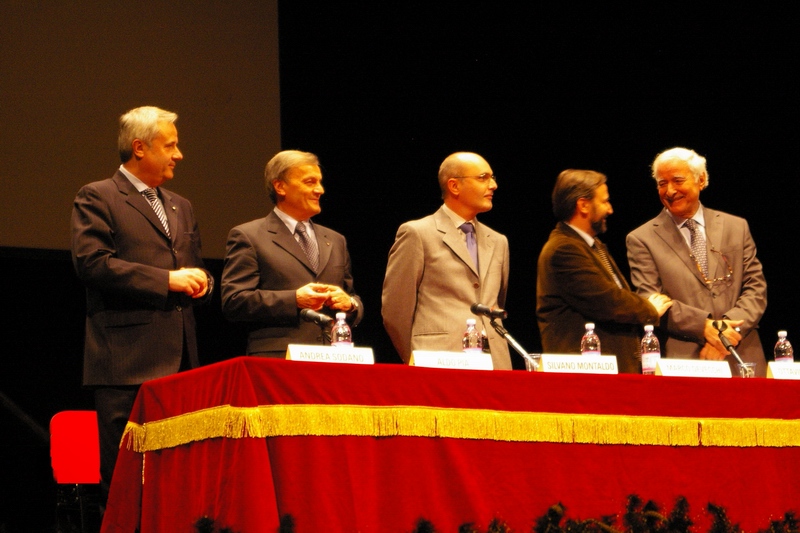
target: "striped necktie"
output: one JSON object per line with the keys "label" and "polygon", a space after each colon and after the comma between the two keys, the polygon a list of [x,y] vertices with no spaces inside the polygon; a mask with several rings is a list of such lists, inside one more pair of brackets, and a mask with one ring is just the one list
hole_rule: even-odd
{"label": "striped necktie", "polygon": [[305,224],[300,220],[296,225],[295,232],[299,237],[299,244],[305,253],[314,272],[317,272],[319,264],[319,254],[317,244],[314,240],[309,237]]}
{"label": "striped necktie", "polygon": [[616,284],[619,288],[623,288],[622,283],[613,269],[609,258],[607,254],[604,245],[598,240],[596,238],[593,247],[597,252],[602,262],[606,269],[612,276]]}
{"label": "striped necktie", "polygon": [[158,198],[156,190],[152,188],[148,188],[141,192],[146,197],[154,211],[164,227],[167,236],[171,238],[171,233],[165,212],[161,203]]}
{"label": "striped necktie", "polygon": [[684,225],[689,229],[691,236],[690,246],[693,258],[702,272],[704,277],[708,277],[708,259],[705,239],[697,223],[694,219],[687,219]]}

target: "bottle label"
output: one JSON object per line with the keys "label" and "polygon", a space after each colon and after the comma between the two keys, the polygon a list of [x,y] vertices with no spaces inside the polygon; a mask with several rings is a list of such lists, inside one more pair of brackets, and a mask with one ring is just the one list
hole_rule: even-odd
{"label": "bottle label", "polygon": [[648,352],[642,354],[642,370],[643,374],[650,374],[654,373],[657,365],[660,359],[660,352]]}

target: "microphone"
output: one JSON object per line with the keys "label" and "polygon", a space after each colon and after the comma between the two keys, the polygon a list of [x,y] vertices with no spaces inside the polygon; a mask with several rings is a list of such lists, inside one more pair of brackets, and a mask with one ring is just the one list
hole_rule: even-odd
{"label": "microphone", "polygon": [[736,358],[739,364],[745,364],[734,347],[728,339],[722,332],[728,327],[724,321],[712,320],[712,325],[719,333],[719,337],[721,342],[727,351],[728,351]]}
{"label": "microphone", "polygon": [[499,318],[503,319],[507,318],[507,312],[502,309],[492,309],[487,306],[477,303],[473,303],[470,308],[471,312],[476,315],[481,315],[494,319]]}
{"label": "microphone", "polygon": [[312,322],[316,324],[322,328],[326,327],[333,322],[332,318],[322,313],[319,313],[307,308],[300,310],[299,317],[308,322]]}

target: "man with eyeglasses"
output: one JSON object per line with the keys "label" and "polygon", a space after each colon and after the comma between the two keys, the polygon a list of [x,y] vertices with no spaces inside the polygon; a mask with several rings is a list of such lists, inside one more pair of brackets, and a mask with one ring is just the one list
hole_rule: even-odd
{"label": "man with eyeglasses", "polygon": [[756,363],[755,376],[766,376],[766,362],[757,327],[767,305],[766,283],[748,224],[744,219],[704,207],[699,200],[700,192],[708,186],[709,181],[705,158],[690,149],[677,147],[658,154],[652,165],[652,172],[664,210],[656,217],[630,233],[626,239],[632,280],[639,294],[646,295],[655,292],[664,292],[672,297],[674,304],[662,324],[667,336],[664,356],[674,358],[727,359],[734,375],[738,375],[735,360],[720,341],[720,329],[744,361]]}
{"label": "man with eyeglasses", "polygon": [[639,357],[640,325],[655,324],[671,305],[669,298],[662,294],[652,294],[646,299],[634,293],[598,236],[607,230],[606,218],[613,213],[605,175],[596,171],[569,169],[559,173],[552,194],[553,212],[558,221],[539,255],[537,267],[537,319],[544,351],[551,353],[579,353],[585,324],[592,321],[601,342],[601,353],[616,356],[620,373],[641,373],[641,365]]}
{"label": "man with eyeglasses", "polygon": [[485,334],[484,351],[490,350],[494,369],[512,369],[508,344],[483,317],[477,317],[470,312],[471,305],[477,303],[495,308],[504,307],[508,287],[509,253],[507,237],[476,221],[477,214],[491,210],[497,182],[490,165],[477,153],[459,152],[449,155],[440,166],[438,177],[444,203],[434,214],[401,225],[389,255],[382,295],[382,315],[385,328],[401,358],[408,364],[412,350],[461,351],[466,319],[474,317]]}

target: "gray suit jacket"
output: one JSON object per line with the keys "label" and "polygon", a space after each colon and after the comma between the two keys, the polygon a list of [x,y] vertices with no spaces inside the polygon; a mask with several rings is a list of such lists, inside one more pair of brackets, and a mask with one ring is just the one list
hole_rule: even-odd
{"label": "gray suit jacket", "polygon": [[[663,292],[673,298],[673,305],[662,319],[668,338],[664,352],[666,357],[681,358],[697,358],[705,342],[703,332],[706,318],[718,319],[745,320],[740,330],[743,338],[736,350],[744,360],[757,363],[756,375],[765,376],[766,362],[757,327],[767,305],[767,288],[760,261],[756,258],[756,247],[745,219],[704,207],[708,251],[709,279],[727,276],[729,266],[732,272],[729,282],[717,282],[709,289],[690,254],[690,248],[666,210],[629,234],[626,241],[632,280],[639,294],[646,296],[655,292]],[[735,359],[731,355],[728,359],[736,376]]]}
{"label": "gray suit jacket", "polygon": [[319,250],[319,273],[313,271],[304,252],[285,224],[273,211],[265,217],[235,227],[229,232],[221,284],[222,309],[225,316],[232,321],[250,322],[252,326],[248,336],[247,353],[285,352],[287,344],[322,344],[322,335],[318,325],[300,320],[295,291],[308,283],[315,282],[337,285],[358,301],[358,311],[348,318],[356,325],[363,315],[363,307],[359,298],[354,293],[350,259],[345,238],[340,234],[326,227],[314,224]]}
{"label": "gray suit jacket", "polygon": [[493,328],[487,319],[473,315],[469,308],[474,303],[503,308],[508,288],[509,254],[507,237],[478,222],[475,229],[478,246],[480,272],[476,271],[463,238],[446,213],[440,208],[436,213],[422,219],[408,222],[400,226],[390,252],[382,293],[382,313],[384,325],[398,353],[407,363],[413,350],[435,350],[460,351],[467,318],[475,318],[488,337],[495,369],[511,369],[508,344]]}
{"label": "gray suit jacket", "polygon": [[71,221],[73,262],[78,276],[87,286],[87,311],[83,379],[85,385],[134,385],[179,371],[185,341],[191,366],[198,366],[195,324],[192,305],[210,300],[214,281],[209,272],[210,290],[202,299],[195,299],[168,290],[169,271],[185,267],[202,267],[200,236],[190,202],[177,194],[159,188],[170,228],[170,239],[149,203],[121,172],[117,171],[112,178],[83,186],[75,198]]}

